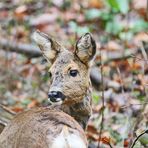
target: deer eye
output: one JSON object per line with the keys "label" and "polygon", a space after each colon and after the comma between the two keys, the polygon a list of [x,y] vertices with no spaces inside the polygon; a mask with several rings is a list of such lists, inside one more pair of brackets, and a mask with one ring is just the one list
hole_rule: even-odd
{"label": "deer eye", "polygon": [[77,76],[78,72],[77,70],[70,70],[70,76],[75,77]]}

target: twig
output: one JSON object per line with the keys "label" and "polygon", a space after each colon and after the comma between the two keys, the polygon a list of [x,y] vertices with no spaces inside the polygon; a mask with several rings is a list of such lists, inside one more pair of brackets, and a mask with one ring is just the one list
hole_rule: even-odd
{"label": "twig", "polygon": [[130,103],[129,105],[123,105],[119,108],[125,109],[123,108],[127,108],[131,106],[140,105],[148,104],[148,102],[144,102],[146,103],[133,104]]}
{"label": "twig", "polygon": [[13,115],[15,115],[17,114],[5,106],[1,104],[0,103],[0,107],[6,111],[7,112]]}
{"label": "twig", "polygon": [[138,136],[136,138],[132,144],[130,148],[134,148],[134,146],[138,140],[141,136],[147,133],[148,135],[148,130],[145,131]]}
{"label": "twig", "polygon": [[7,123],[1,119],[0,120],[0,124],[4,127],[8,124]]}
{"label": "twig", "polygon": [[148,63],[148,57],[144,47],[143,43],[141,43],[141,48],[140,48],[145,61],[146,61],[147,65]]}
{"label": "twig", "polygon": [[135,58],[137,60],[141,61],[148,62],[148,60],[143,59],[135,56],[136,55],[131,55],[131,57]]}
{"label": "twig", "polygon": [[102,108],[101,113],[102,117],[100,127],[99,137],[98,148],[100,147],[101,136],[103,128],[104,120],[104,110],[105,106],[104,95],[104,83],[103,72],[103,68],[102,57],[101,59],[101,75],[102,89]]}
{"label": "twig", "polygon": [[[132,146],[129,148],[134,148],[132,147],[133,143],[132,145],[132,139],[136,136],[135,133],[135,132],[138,128],[138,126],[143,117],[142,114],[143,110],[144,111],[147,104],[148,103],[144,103],[142,108],[141,109],[138,113],[137,116],[133,130],[133,135],[132,133],[131,139],[129,145],[130,146]],[[145,59],[147,64],[148,62],[148,58],[145,50],[143,45],[142,44],[140,49],[144,59],[144,61]],[[146,99],[145,102],[148,102],[148,94],[145,86],[144,85],[145,90],[144,88],[146,96],[145,99]],[[143,76],[144,74],[144,70],[143,71]],[[142,68],[144,69],[144,67]]]}
{"label": "twig", "polygon": [[113,148],[111,144],[109,142],[108,145],[111,147],[109,148]]}
{"label": "twig", "polygon": [[121,84],[122,94],[126,93],[124,91],[124,84],[121,74],[119,67],[117,65],[117,72],[119,76],[120,84]]}

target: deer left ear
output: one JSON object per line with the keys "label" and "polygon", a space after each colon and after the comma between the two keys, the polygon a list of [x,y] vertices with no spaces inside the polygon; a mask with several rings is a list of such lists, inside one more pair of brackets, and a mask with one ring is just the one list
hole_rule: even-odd
{"label": "deer left ear", "polygon": [[94,39],[92,37],[90,33],[87,33],[82,36],[80,37],[81,38],[77,41],[75,49],[75,54],[80,60],[82,62],[86,64],[91,60],[93,60],[91,59],[95,56],[96,50],[96,43]]}
{"label": "deer left ear", "polygon": [[41,49],[43,55],[47,60],[48,61],[53,62],[57,56],[59,52],[61,52],[63,49],[63,47],[57,42],[52,38],[46,34],[37,30],[38,31],[35,31],[32,35],[33,40],[37,43],[40,48],[40,51]]}

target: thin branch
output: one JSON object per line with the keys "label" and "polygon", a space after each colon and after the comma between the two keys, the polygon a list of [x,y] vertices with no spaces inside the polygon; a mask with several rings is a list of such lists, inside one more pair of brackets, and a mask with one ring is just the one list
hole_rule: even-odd
{"label": "thin branch", "polygon": [[148,134],[148,130],[145,131],[138,136],[136,138],[132,144],[130,148],[134,148],[134,146],[140,137],[145,134]]}
{"label": "thin branch", "polygon": [[[136,136],[135,132],[138,128],[138,126],[143,117],[142,114],[143,111],[145,110],[147,103],[144,103],[140,111],[138,112],[137,117],[135,123],[135,125],[133,127],[133,133],[131,137],[131,139],[129,145],[130,146],[132,146],[129,148],[133,148],[134,145],[132,143],[132,139]],[[144,59],[144,61],[145,59],[147,64],[148,62],[148,58],[145,50],[143,45],[142,44],[140,49]],[[145,102],[148,102],[148,94],[146,89],[147,89],[144,85],[145,94],[146,94],[145,98]],[[137,143],[135,142],[139,139],[133,141],[136,141],[133,143]],[[144,74],[144,70],[143,71],[143,76]],[[144,67],[142,68],[144,69]]]}
{"label": "thin branch", "polygon": [[120,84],[121,84],[122,94],[126,93],[124,91],[124,84],[121,74],[119,67],[117,65],[117,72],[119,76]]}
{"label": "thin branch", "polygon": [[109,142],[108,145],[111,147],[109,148],[113,148],[111,144]]}
{"label": "thin branch", "polygon": [[148,65],[148,57],[144,47],[143,43],[141,43],[141,49],[140,47],[141,51],[142,55],[143,55],[144,59]]}
{"label": "thin branch", "polygon": [[146,103],[133,104],[130,103],[129,105],[124,105],[120,107],[122,109],[127,108],[131,106],[140,105],[148,104],[148,102],[144,102]]}
{"label": "thin branch", "polygon": [[143,59],[138,57],[135,57],[137,56],[132,54],[131,57],[132,57],[137,60],[140,61],[148,62],[148,60]]}
{"label": "thin branch", "polygon": [[8,124],[0,118],[0,125],[2,125],[4,127]]}
{"label": "thin branch", "polygon": [[99,137],[98,148],[100,147],[100,144],[103,127],[104,121],[104,110],[105,106],[104,93],[104,81],[103,72],[103,68],[102,57],[101,59],[101,75],[102,89],[102,106],[101,115],[102,117],[100,127]]}
{"label": "thin branch", "polygon": [[15,115],[17,114],[5,106],[1,104],[0,103],[0,107],[6,111],[7,112],[13,115]]}

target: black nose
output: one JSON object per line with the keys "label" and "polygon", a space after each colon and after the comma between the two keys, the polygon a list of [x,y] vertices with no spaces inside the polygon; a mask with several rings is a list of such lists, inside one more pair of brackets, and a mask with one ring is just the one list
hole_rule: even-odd
{"label": "black nose", "polygon": [[65,95],[61,92],[59,91],[52,91],[48,93],[48,98],[50,98],[50,101],[55,102],[57,102],[65,99]]}

